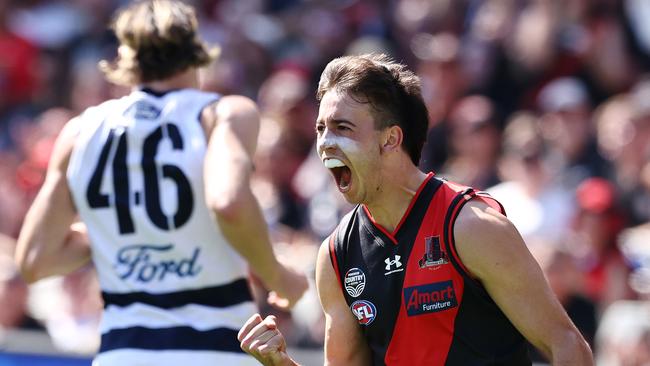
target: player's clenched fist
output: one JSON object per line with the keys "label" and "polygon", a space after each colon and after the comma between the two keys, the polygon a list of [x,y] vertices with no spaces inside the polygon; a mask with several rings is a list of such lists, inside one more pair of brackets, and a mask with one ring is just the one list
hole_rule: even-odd
{"label": "player's clenched fist", "polygon": [[264,320],[258,313],[249,318],[239,332],[238,337],[241,349],[250,354],[263,364],[269,366],[297,366],[297,364],[290,359],[286,352],[286,343],[282,333],[278,330],[275,316],[267,316]]}

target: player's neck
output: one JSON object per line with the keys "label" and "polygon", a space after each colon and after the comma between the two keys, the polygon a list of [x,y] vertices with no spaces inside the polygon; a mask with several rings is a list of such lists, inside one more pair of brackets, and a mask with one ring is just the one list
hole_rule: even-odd
{"label": "player's neck", "polygon": [[144,83],[139,87],[150,89],[159,92],[165,92],[171,90],[190,88],[198,88],[199,84],[198,79],[198,74],[196,69],[192,68],[163,80],[157,80]]}
{"label": "player's neck", "polygon": [[390,232],[393,232],[402,219],[412,200],[425,179],[428,176],[412,164],[405,164],[393,169],[384,169],[391,174],[385,174],[382,180],[382,185],[381,192],[375,195],[373,200],[365,204],[372,216],[375,222]]}

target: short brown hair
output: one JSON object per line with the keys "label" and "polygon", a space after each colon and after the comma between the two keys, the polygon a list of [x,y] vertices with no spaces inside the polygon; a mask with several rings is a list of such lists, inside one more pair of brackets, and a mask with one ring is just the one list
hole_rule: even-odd
{"label": "short brown hair", "polygon": [[170,77],[191,67],[199,67],[209,64],[216,56],[218,50],[210,50],[200,38],[197,33],[198,22],[193,8],[179,1],[171,0],[147,0],[135,2],[118,12],[112,27],[120,44],[116,60],[111,63],[102,60],[99,65],[109,81],[122,85],[131,85],[158,80],[163,80]]}
{"label": "short brown hair", "polygon": [[415,165],[418,165],[428,129],[428,112],[422,97],[420,79],[404,65],[396,62],[384,54],[366,54],[358,56],[346,56],[332,60],[326,67],[321,76],[317,92],[317,99],[320,101],[326,92],[333,89],[350,94],[359,103],[369,103],[372,107],[372,114],[375,120],[375,128],[380,129],[396,125],[403,130],[404,138],[402,146],[408,154]]}

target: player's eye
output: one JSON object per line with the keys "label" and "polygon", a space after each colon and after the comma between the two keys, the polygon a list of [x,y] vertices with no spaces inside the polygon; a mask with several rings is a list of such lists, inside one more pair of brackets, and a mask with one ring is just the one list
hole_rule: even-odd
{"label": "player's eye", "polygon": [[315,129],[317,133],[321,133],[324,132],[325,128],[325,126],[321,124],[317,124],[319,125],[316,125]]}

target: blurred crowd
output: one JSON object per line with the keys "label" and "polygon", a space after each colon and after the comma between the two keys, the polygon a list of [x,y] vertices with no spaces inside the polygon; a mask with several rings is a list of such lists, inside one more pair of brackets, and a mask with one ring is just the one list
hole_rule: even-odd
{"label": "blurred crowd", "polygon": [[[349,209],[314,152],[314,125],[318,108],[314,95],[321,70],[334,56],[381,51],[408,65],[421,77],[424,97],[430,112],[430,128],[421,163],[422,170],[488,191],[502,203],[546,273],[553,290],[593,347],[600,366],[638,366],[650,364],[650,65],[650,1],[639,0],[194,0],[200,19],[202,37],[221,48],[221,58],[202,73],[203,89],[226,94],[242,94],[257,100],[263,118],[253,184],[270,226],[278,254],[311,273],[317,247]],[[114,10],[126,0],[0,0],[0,287],[0,329],[23,327],[46,328],[57,346],[72,352],[93,352],[99,339],[94,334],[102,306],[92,268],[27,287],[20,279],[10,259],[22,219],[42,181],[54,139],[64,123],[90,106],[129,91],[106,83],[97,67],[98,60],[114,58],[116,41],[107,28]],[[324,332],[318,302],[313,290],[291,313],[279,314],[292,346],[320,347]],[[263,312],[276,312],[263,304]],[[264,289],[256,288],[263,300]]]}

